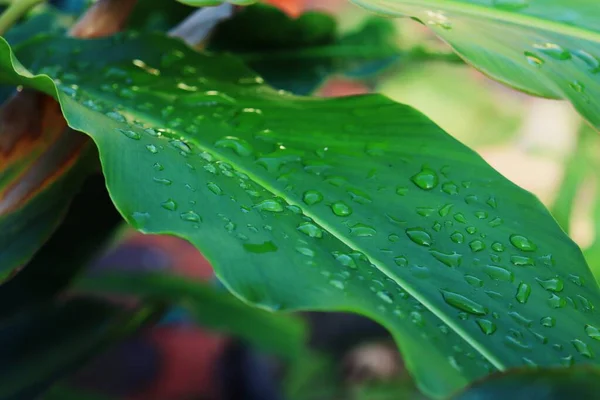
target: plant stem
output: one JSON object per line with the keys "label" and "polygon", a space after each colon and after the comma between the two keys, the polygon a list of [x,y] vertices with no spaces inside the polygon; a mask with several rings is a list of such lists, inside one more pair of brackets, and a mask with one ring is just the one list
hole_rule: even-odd
{"label": "plant stem", "polygon": [[32,8],[46,0],[20,0],[11,2],[7,9],[0,15],[0,35],[4,35],[9,28],[25,14]]}

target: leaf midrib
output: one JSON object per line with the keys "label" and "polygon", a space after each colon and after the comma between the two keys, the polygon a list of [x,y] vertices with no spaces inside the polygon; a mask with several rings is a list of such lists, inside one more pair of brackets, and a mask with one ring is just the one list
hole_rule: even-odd
{"label": "leaf midrib", "polygon": [[[427,0],[423,1],[407,0],[394,0],[401,6],[404,4],[409,6],[421,8],[422,9],[429,5],[468,16],[490,19],[530,28],[537,28],[546,31],[589,40],[595,42],[600,43],[600,32],[595,31],[574,26],[544,18],[505,10],[501,10],[487,6],[467,3],[455,0]],[[369,9],[376,10],[369,0],[350,0],[360,6]]]}

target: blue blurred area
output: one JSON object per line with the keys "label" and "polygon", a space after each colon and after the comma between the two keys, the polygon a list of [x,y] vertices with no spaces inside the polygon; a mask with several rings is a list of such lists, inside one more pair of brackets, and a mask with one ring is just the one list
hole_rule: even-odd
{"label": "blue blurred area", "polygon": [[50,3],[51,4],[64,11],[70,13],[77,14],[83,11],[89,0],[51,0]]}

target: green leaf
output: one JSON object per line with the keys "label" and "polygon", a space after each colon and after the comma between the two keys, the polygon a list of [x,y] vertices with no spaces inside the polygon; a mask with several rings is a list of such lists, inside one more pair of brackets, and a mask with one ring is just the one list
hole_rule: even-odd
{"label": "green leaf", "polygon": [[129,311],[94,300],[83,298],[73,298],[65,300],[55,300],[28,311],[0,321],[0,399],[6,400],[11,399],[37,398],[51,383],[83,362],[91,355],[138,327],[150,314],[150,309],[144,309],[137,312]]}
{"label": "green leaf", "polygon": [[127,23],[127,28],[142,31],[167,31],[186,17],[195,9],[180,3],[172,1],[168,1],[142,0],[137,3]]}
{"label": "green leaf", "polygon": [[177,0],[180,2],[192,6],[199,7],[210,6],[214,6],[225,3],[230,3],[236,5],[249,5],[254,3],[258,0]]}
{"label": "green leaf", "polygon": [[338,33],[335,20],[327,14],[316,12],[307,12],[296,18],[291,18],[277,8],[261,5],[254,5],[243,9],[232,18],[220,24],[211,36],[208,46],[208,50],[233,52],[244,60],[272,86],[298,94],[308,94],[315,90],[329,75],[342,74],[356,78],[371,78],[401,58],[402,54],[396,43],[396,33],[392,22],[381,18],[370,18],[356,31],[342,36]]}
{"label": "green leaf", "polygon": [[248,302],[269,310],[335,310],[361,313],[387,326],[400,345],[407,365],[423,390],[439,398],[490,372],[526,364],[550,365],[595,363],[600,347],[595,333],[600,324],[594,305],[600,303],[599,289],[580,252],[535,197],[504,179],[477,155],[453,139],[419,112],[378,95],[325,99],[298,97],[272,90],[234,58],[197,54],[177,41],[153,35],[81,41],[68,38],[38,38],[19,50],[20,61],[36,72],[50,73],[56,84],[45,75],[35,77],[12,57],[8,45],[0,45],[1,79],[38,88],[59,98],[69,125],[90,135],[98,146],[109,191],[117,207],[128,222],[143,232],[173,234],[187,239],[202,250],[228,288]]}
{"label": "green leaf", "polygon": [[478,382],[464,392],[454,397],[453,400],[502,400],[510,398],[516,400],[542,399],[547,400],[561,400],[569,398],[584,399],[595,398],[600,390],[600,371],[592,368],[572,368],[568,369],[527,369],[515,370],[502,374],[497,374],[485,380]]}
{"label": "green leaf", "polygon": [[75,289],[102,294],[118,293],[138,296],[156,301],[183,306],[202,326],[229,334],[243,339],[266,351],[270,351],[284,358],[296,357],[303,350],[306,331],[300,320],[290,316],[275,314],[248,306],[227,292],[188,279],[166,274],[137,274],[113,273],[85,278],[75,284]]}
{"label": "green leaf", "polygon": [[600,128],[600,27],[597,22],[600,17],[600,9],[595,1],[585,0],[359,0],[352,0],[358,4],[382,14],[394,16],[407,16],[417,19],[432,29],[438,36],[451,45],[458,54],[478,69],[494,79],[529,93],[546,97],[569,100],[581,114],[591,122],[596,128]]}

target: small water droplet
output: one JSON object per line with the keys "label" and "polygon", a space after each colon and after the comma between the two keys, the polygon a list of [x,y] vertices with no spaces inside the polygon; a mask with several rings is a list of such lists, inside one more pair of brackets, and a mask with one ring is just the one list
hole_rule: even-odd
{"label": "small water droplet", "polygon": [[168,179],[163,178],[159,178],[155,177],[153,179],[154,182],[167,186],[168,186],[172,184],[172,181]]}
{"label": "small water droplet", "polygon": [[455,213],[453,217],[457,222],[465,224],[468,222],[462,213]]}
{"label": "small water droplet", "polygon": [[310,222],[304,222],[297,227],[297,231],[298,230],[308,236],[314,238],[322,238],[323,234],[323,232],[321,228]]}
{"label": "small water droplet", "polygon": [[464,277],[466,282],[470,285],[474,287],[482,287],[484,283],[483,280],[471,275],[465,275]]}
{"label": "small water droplet", "polygon": [[592,352],[589,348],[587,344],[581,340],[577,339],[570,341],[578,352],[580,354],[585,357],[590,359],[594,358],[594,356]]}
{"label": "small water droplet", "polygon": [[201,218],[198,214],[193,211],[186,211],[188,212],[181,213],[180,216],[181,219],[188,222],[201,222]]}
{"label": "small water droplet", "polygon": [[374,236],[377,232],[373,227],[365,224],[359,223],[357,223],[350,227],[350,232],[353,236],[362,237],[369,237]]}
{"label": "small water droplet", "polygon": [[494,242],[491,247],[493,251],[498,252],[503,252],[504,250],[505,249],[503,244],[499,242]]}
{"label": "small water droplet", "polygon": [[544,317],[540,319],[540,324],[545,327],[554,327],[556,322],[554,318],[552,317]]}
{"label": "small water droplet", "polygon": [[500,226],[503,222],[503,220],[501,218],[497,217],[494,218],[487,224],[491,227],[495,227]]}
{"label": "small water droplet", "polygon": [[415,243],[422,246],[429,247],[433,242],[432,238],[426,231],[421,228],[412,228],[405,231],[408,237]]}
{"label": "small water droplet", "polygon": [[266,199],[255,205],[254,204],[254,208],[255,208],[262,211],[274,212],[278,213],[284,211],[284,208],[280,201],[276,199]]}
{"label": "small water droplet", "polygon": [[464,242],[464,235],[461,233],[456,231],[450,236],[451,240],[455,243],[460,244]]}
{"label": "small water droplet", "polygon": [[483,267],[484,272],[493,280],[511,282],[514,280],[514,276],[512,272],[500,266],[491,265],[487,265]]}
{"label": "small water droplet", "polygon": [[533,66],[538,68],[542,66],[544,64],[544,60],[539,57],[535,54],[529,51],[525,51],[524,54],[528,63]]}
{"label": "small water droplet", "polygon": [[408,261],[406,257],[402,256],[398,256],[394,258],[394,260],[395,264],[401,267],[405,267],[408,266]]}
{"label": "small water droplet", "polygon": [[141,139],[141,135],[138,133],[132,130],[120,129],[118,129],[123,135],[131,139],[135,140],[139,140]]}
{"label": "small water droplet", "polygon": [[527,252],[532,252],[536,250],[537,246],[530,240],[524,236],[516,234],[514,234],[510,236],[510,241],[513,246],[522,251]]}
{"label": "small water droplet", "polygon": [[156,146],[152,144],[148,144],[147,146],[146,144],[146,148],[150,153],[154,154],[158,153],[158,150]]}
{"label": "small water droplet", "polygon": [[575,50],[571,52],[575,55],[575,56],[586,64],[592,74],[600,72],[600,60],[594,56],[587,52],[583,50]]}
{"label": "small water droplet", "polygon": [[426,190],[430,190],[436,187],[439,183],[439,179],[437,173],[433,170],[429,168],[424,166],[419,173],[411,177],[412,182],[421,189]]}
{"label": "small water droplet", "polygon": [[134,212],[130,215],[134,221],[133,225],[135,226],[133,227],[140,229],[144,227],[149,219],[150,219],[150,214],[146,212]]}
{"label": "small water droplet", "polygon": [[469,243],[469,246],[473,252],[478,252],[482,251],[486,248],[485,244],[482,241],[478,240],[474,240]]}
{"label": "small water droplet", "polygon": [[237,155],[242,156],[248,156],[252,155],[254,151],[251,145],[246,141],[237,137],[231,136],[227,136],[215,142],[215,146],[220,148],[224,148],[233,150]]}
{"label": "small water droplet", "polygon": [[336,216],[340,216],[343,217],[348,216],[352,214],[352,210],[348,205],[341,201],[339,201],[332,204],[331,203],[331,208],[333,212]]}
{"label": "small water droplet", "polygon": [[310,190],[303,193],[303,201],[308,205],[313,205],[319,203],[323,200],[323,195],[318,191],[312,190]]}
{"label": "small water droplet", "polygon": [[177,204],[173,199],[169,199],[161,203],[161,207],[167,210],[171,211],[175,211],[177,208]]}
{"label": "small water droplet", "polygon": [[161,164],[157,162],[153,164],[153,169],[157,171],[162,171],[164,170],[164,166]]}
{"label": "small water droplet", "polygon": [[353,188],[351,188],[347,191],[353,201],[360,204],[368,204],[372,202],[371,197],[365,192],[359,189]]}
{"label": "small water droplet", "polygon": [[450,195],[455,195],[459,193],[459,189],[457,185],[455,183],[449,182],[447,182],[442,185],[442,191]]}
{"label": "small water droplet", "polygon": [[549,43],[538,44],[534,44],[533,48],[534,47],[542,53],[556,60],[562,61],[571,59],[571,54],[566,50],[560,46],[554,43]]}
{"label": "small water droplet", "polygon": [[377,295],[380,299],[389,304],[391,304],[393,303],[393,299],[390,293],[385,291],[381,291],[377,292]]}
{"label": "small water droplet", "polygon": [[521,325],[525,327],[530,327],[533,321],[525,317],[519,313],[514,311],[508,313],[509,316],[516,322]]}
{"label": "small water droplet", "polygon": [[534,266],[535,264],[533,259],[529,257],[512,255],[510,259],[512,264],[516,266]]}
{"label": "small water droplet", "polygon": [[552,308],[562,308],[566,306],[566,300],[556,295],[557,294],[552,293],[550,297],[547,301],[548,305]]}
{"label": "small water droplet", "polygon": [[470,227],[465,228],[465,230],[468,234],[472,235],[476,233],[477,232],[477,228],[472,226],[468,226]]}
{"label": "small water droplet", "polygon": [[459,267],[462,259],[462,255],[455,252],[449,253],[445,253],[434,250],[430,250],[430,254],[439,261],[449,267]]}
{"label": "small water droplet", "polygon": [[525,304],[528,300],[531,293],[531,288],[527,283],[523,282],[521,282],[518,287],[517,292],[515,296],[518,302],[522,304]]}
{"label": "small water droplet", "polygon": [[222,195],[223,193],[222,189],[215,183],[213,182],[208,182],[207,185],[208,189],[213,193],[217,195]]}
{"label": "small water droplet", "polygon": [[597,328],[591,325],[585,325],[584,329],[585,329],[586,334],[592,339],[600,341],[600,329]]}
{"label": "small water droplet", "polygon": [[404,186],[398,186],[396,189],[396,194],[400,196],[405,196],[408,192],[408,188]]}
{"label": "small water droplet", "polygon": [[491,335],[495,332],[497,328],[495,323],[489,320],[485,319],[477,319],[476,322],[479,327],[484,334],[487,335]]}
{"label": "small water droplet", "polygon": [[179,150],[184,154],[188,154],[192,152],[191,148],[188,144],[181,140],[171,140],[169,143],[170,145]]}
{"label": "small water droplet", "polygon": [[464,296],[457,293],[442,290],[441,292],[444,300],[446,303],[460,310],[476,315],[484,315],[488,312],[486,308],[470,299]]}
{"label": "small water droplet", "polygon": [[344,290],[345,289],[345,285],[342,281],[338,280],[331,280],[330,279],[329,284],[336,288],[340,290]]}

